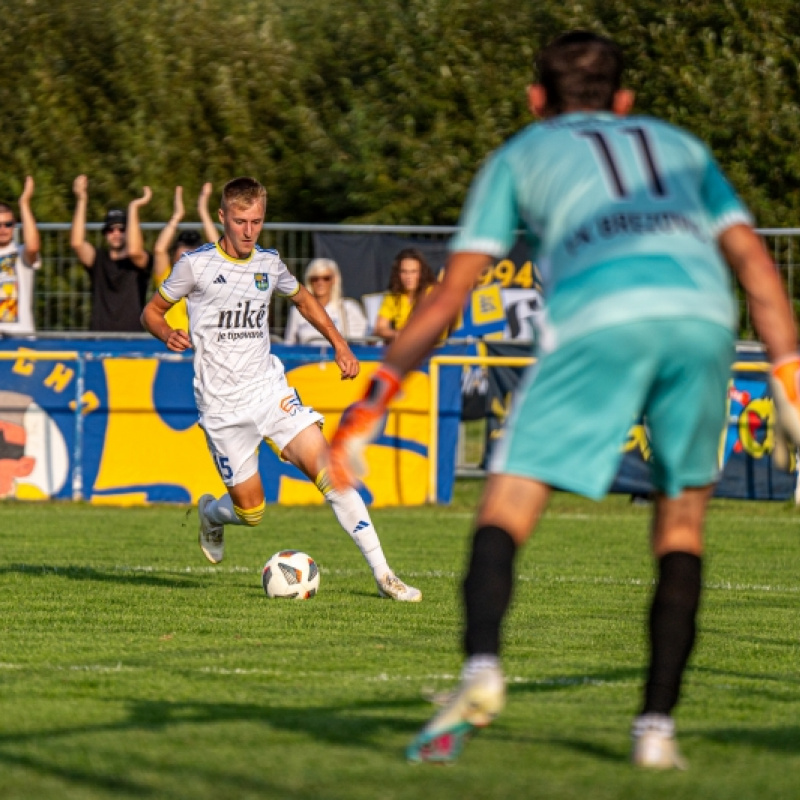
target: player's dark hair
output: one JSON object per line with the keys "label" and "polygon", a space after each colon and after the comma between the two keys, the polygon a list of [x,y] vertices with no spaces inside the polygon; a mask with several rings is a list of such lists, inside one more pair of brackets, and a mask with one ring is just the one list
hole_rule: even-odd
{"label": "player's dark hair", "polygon": [[389,287],[389,292],[395,294],[401,294],[405,292],[400,275],[400,270],[401,262],[406,259],[412,259],[417,261],[420,266],[420,271],[419,282],[417,292],[417,297],[421,297],[427,287],[436,282],[436,278],[429,264],[420,250],[409,247],[401,250],[396,254],[392,266]]}
{"label": "player's dark hair", "polygon": [[575,30],[560,36],[541,50],[535,59],[536,79],[544,88],[547,96],[547,109],[556,114],[572,110],[611,110],[615,92],[619,90],[624,64],[621,50],[612,40],[585,30]]}
{"label": "player's dark hair", "polygon": [[13,208],[8,204],[4,202],[0,202],[0,213],[10,213],[16,219]]}

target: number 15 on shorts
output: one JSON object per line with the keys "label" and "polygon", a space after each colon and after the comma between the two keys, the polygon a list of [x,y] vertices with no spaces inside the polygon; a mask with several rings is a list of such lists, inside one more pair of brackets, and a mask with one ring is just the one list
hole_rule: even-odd
{"label": "number 15 on shorts", "polygon": [[233,470],[229,463],[229,458],[220,454],[215,452],[213,455],[214,460],[219,473],[223,480],[223,481],[228,480],[233,476]]}

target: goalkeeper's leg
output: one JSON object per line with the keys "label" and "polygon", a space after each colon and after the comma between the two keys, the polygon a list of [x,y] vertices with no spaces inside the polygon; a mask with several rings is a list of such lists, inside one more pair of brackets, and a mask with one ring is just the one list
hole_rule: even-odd
{"label": "goalkeeper's leg", "polygon": [[501,625],[510,603],[513,589],[513,563],[518,548],[527,540],[549,497],[549,487],[537,481],[505,475],[494,475],[489,478],[478,515],[463,592],[466,619],[464,641],[466,659],[462,668],[460,684],[443,709],[424,726],[407,748],[407,757],[412,761],[453,761],[458,757],[467,739],[475,729],[488,725],[502,709],[505,701],[505,685],[499,659]]}
{"label": "goalkeeper's leg", "polygon": [[713,487],[687,488],[678,497],[670,498],[660,493],[656,499],[652,546],[657,563],[658,578],[651,605],[648,624],[650,644],[650,659],[642,709],[633,726],[633,762],[640,766],[662,769],[686,766],[675,741],[672,711],[678,702],[684,672],[695,641],[697,615],[701,593],[702,531],[706,505]]}

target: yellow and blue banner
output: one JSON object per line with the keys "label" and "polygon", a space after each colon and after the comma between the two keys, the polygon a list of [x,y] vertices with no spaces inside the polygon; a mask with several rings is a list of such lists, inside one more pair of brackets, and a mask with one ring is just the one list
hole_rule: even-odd
{"label": "yellow and blue banner", "polygon": [[[161,502],[194,503],[206,491],[219,495],[225,491],[198,425],[192,387],[193,369],[190,356],[173,355],[155,340],[65,340],[0,341],[0,497],[76,499],[118,505]],[[367,451],[370,472],[362,493],[366,501],[377,506],[426,502],[431,412],[437,416],[437,502],[450,502],[454,480],[456,447],[461,408],[459,367],[442,370],[438,407],[431,410],[428,368],[424,365],[406,379],[401,396],[392,404],[384,436]],[[325,416],[323,433],[330,438],[345,407],[360,397],[382,354],[382,348],[364,346],[353,348],[363,367],[356,381],[343,381],[327,347],[291,347],[275,344],[272,350],[285,366],[288,380],[303,400]],[[265,446],[260,449],[259,464],[267,502],[291,504],[322,503],[321,494],[301,473]],[[463,353],[464,347],[443,347],[436,352]]]}
{"label": "yellow and blue banner", "polygon": [[[775,412],[769,388],[766,358],[763,351],[743,342],[737,349],[736,361],[732,369],[728,392],[728,423],[720,438],[719,461],[721,476],[715,490],[716,497],[762,500],[784,500],[794,496],[797,482],[797,464],[792,462],[790,472],[778,469],[773,463]],[[611,488],[611,492],[647,495],[653,491],[649,463],[651,454],[646,421],[633,420],[623,451],[619,469]],[[491,367],[488,371],[487,435],[486,448],[487,454],[502,433],[514,391],[522,376],[523,369],[516,367]],[[483,345],[487,355],[501,357],[530,355],[530,348],[520,344],[487,342]]]}

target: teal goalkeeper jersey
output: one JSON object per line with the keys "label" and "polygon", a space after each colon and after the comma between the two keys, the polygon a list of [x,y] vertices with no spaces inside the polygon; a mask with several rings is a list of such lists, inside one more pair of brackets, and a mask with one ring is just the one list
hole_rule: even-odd
{"label": "teal goalkeeper jersey", "polygon": [[491,155],[473,181],[461,218],[460,229],[450,244],[451,252],[477,252],[500,258],[514,245],[518,229],[523,231],[542,277],[546,305],[541,342],[546,349],[598,329],[639,320],[682,317],[710,321],[732,329],[737,321],[729,271],[717,247],[717,236],[736,223],[752,224],[751,216],[724,176],[707,147],[688,132],[654,118],[603,113],[570,113],[528,126]]}

